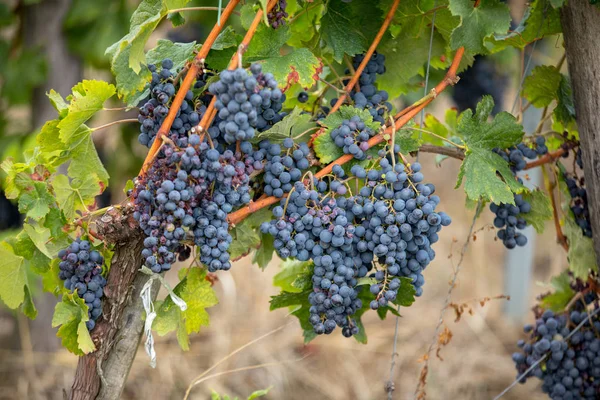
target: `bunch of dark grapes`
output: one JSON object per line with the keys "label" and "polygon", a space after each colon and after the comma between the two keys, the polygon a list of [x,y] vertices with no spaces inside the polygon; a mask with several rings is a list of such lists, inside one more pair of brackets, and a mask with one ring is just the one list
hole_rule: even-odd
{"label": "bunch of dark grapes", "polygon": [[424,280],[423,271],[436,255],[430,245],[438,241],[438,233],[442,227],[451,224],[451,218],[444,212],[434,212],[440,200],[435,193],[435,186],[431,184],[424,184],[420,163],[414,163],[409,166],[399,163],[393,163],[386,157],[379,162],[379,168],[374,168],[367,171],[358,165],[352,166],[351,173],[360,180],[366,179],[366,183],[356,195],[348,197],[345,203],[348,218],[355,224],[354,243],[358,256],[354,260],[359,269],[359,276],[364,276],[374,260],[378,269],[372,273],[377,282],[369,289],[376,297],[371,303],[371,309],[387,306],[388,301],[394,300],[399,283],[396,277],[408,277],[416,289],[416,296],[422,295]]}
{"label": "bunch of dark grapes", "polygon": [[[309,321],[317,334],[330,334],[338,326],[342,328],[343,335],[348,337],[358,333],[358,327],[350,317],[362,307],[362,301],[358,298],[357,271],[352,260],[353,249],[352,242],[355,228],[346,216],[346,211],[337,204],[343,197],[337,200],[327,194],[334,189],[337,193],[346,193],[338,190],[341,184],[337,179],[328,183],[322,180],[314,180],[314,189],[306,187],[303,182],[296,182],[287,199],[282,199],[280,205],[274,208],[273,214],[276,219],[262,224],[261,229],[263,233],[270,233],[275,238],[274,246],[281,258],[293,257],[301,261],[314,260],[314,269],[312,279],[313,290],[308,299],[311,305]],[[340,177],[343,173],[342,168],[338,166],[333,171]]]}
{"label": "bunch of dark grapes", "polygon": [[[442,227],[450,224],[451,220],[444,212],[436,213],[435,209],[439,201],[434,185],[422,183],[423,177],[418,162],[409,167],[400,163],[394,164],[383,153],[378,168],[367,170],[358,165],[351,167],[351,176],[347,177],[340,165],[334,165],[331,175],[319,180],[315,179],[309,188],[303,181],[295,183],[293,191],[273,210],[274,220],[261,226],[262,232],[273,234],[275,247],[282,258],[292,257],[302,261],[313,260],[315,266],[312,279],[313,291],[310,295],[310,321],[316,333],[330,333],[339,325],[344,336],[351,336],[358,331],[351,317],[362,304],[358,297],[357,279],[370,275],[376,282],[370,288],[372,296],[370,307],[375,310],[395,300],[402,282],[401,277],[409,278],[416,289],[416,294],[421,295],[424,282],[422,271],[436,255],[430,246],[438,240],[438,233]],[[350,194],[351,180],[367,181],[357,194]]]}
{"label": "bunch of dark grapes", "polygon": [[[529,335],[528,341],[520,340],[517,345],[522,351],[512,354],[519,377],[535,363],[539,362],[528,374],[521,379],[519,383],[525,383],[530,377],[535,377],[542,381],[542,389],[552,400],[598,399],[600,395],[600,339],[598,335],[600,328],[600,322],[596,316],[589,318],[586,309],[576,310],[558,315],[550,311],[545,311],[536,321],[535,325],[525,325],[524,332]],[[584,325],[576,332],[574,328],[584,321]]]}
{"label": "bunch of dark grapes", "polygon": [[219,81],[212,83],[209,87],[209,92],[217,96],[215,107],[218,112],[214,124],[208,130],[213,140],[223,141],[227,144],[231,144],[237,141],[246,141],[253,138],[256,130],[261,131],[266,130],[273,123],[280,121],[284,117],[280,113],[285,97],[279,88],[271,73],[263,74],[260,64],[252,64],[251,69],[252,75],[242,68],[232,71],[226,70],[221,72]]}
{"label": "bunch of dark grapes", "polygon": [[[355,107],[368,109],[374,120],[384,124],[387,113],[391,112],[393,106],[388,102],[389,96],[385,90],[378,90],[375,84],[377,75],[385,73],[385,56],[375,52],[370,59],[366,66],[359,79],[360,90],[357,92],[352,92],[351,96],[355,103]],[[364,59],[364,55],[356,55],[353,59],[353,67],[356,69]],[[350,71],[345,72],[350,74]]]}
{"label": "bunch of dark grapes", "polygon": [[[563,176],[571,198],[570,204],[570,208],[575,218],[576,223],[582,230],[583,234],[587,237],[592,237],[592,233],[589,208],[587,194],[584,177],[579,178],[574,174],[563,173]],[[576,153],[576,164],[581,168],[583,168],[583,164],[581,154],[581,149],[579,148]]]}
{"label": "bunch of dark grapes", "polygon": [[[161,64],[162,68],[159,70],[155,65],[151,64],[148,67],[152,73],[152,79],[150,83],[150,97],[139,109],[138,119],[141,125],[138,140],[144,146],[151,147],[158,131],[169,111],[171,102],[179,87],[179,82],[174,82],[178,72],[172,71],[173,63],[171,59],[164,59]],[[186,93],[185,98],[172,125],[169,135],[170,139],[180,146],[186,145],[188,131],[199,122],[206,109],[206,107],[200,101],[194,102],[194,94],[191,90]]]}
{"label": "bunch of dark grapes", "polygon": [[337,146],[343,149],[345,154],[351,154],[356,160],[363,160],[367,158],[366,151],[369,149],[368,140],[375,135],[376,132],[366,126],[364,122],[358,116],[354,116],[349,120],[343,120],[341,125],[330,132],[331,136]]}
{"label": "bunch of dark grapes", "polygon": [[72,292],[77,291],[78,296],[84,300],[88,308],[88,315],[89,319],[86,323],[87,328],[91,331],[95,326],[97,320],[102,313],[102,307],[101,300],[103,296],[103,289],[106,284],[106,280],[102,275],[102,266],[104,262],[103,258],[100,253],[92,249],[89,241],[78,238],[65,249],[60,250],[58,254],[59,264],[59,278],[64,281],[64,286]]}
{"label": "bunch of dark grapes", "polygon": [[[531,204],[519,194],[514,194],[514,205],[502,203],[490,203],[490,210],[496,215],[493,223],[495,227],[499,229],[496,236],[501,240],[506,248],[513,249],[518,246],[525,246],[527,243],[527,237],[518,231],[525,229],[528,224],[522,215],[531,212]],[[493,152],[499,155],[508,163],[511,170],[516,176],[517,172],[524,170],[527,164],[527,159],[533,160],[540,156],[547,154],[548,150],[544,137],[536,137],[532,148],[522,143],[504,150],[500,149],[493,149]],[[515,178],[522,184],[521,178]]]}
{"label": "bunch of dark grapes", "polygon": [[146,236],[142,253],[146,266],[156,273],[169,270],[178,253],[185,249],[184,242],[193,240],[200,250],[200,260],[212,271],[231,268],[228,249],[232,239],[228,232],[227,214],[234,208],[249,202],[249,180],[244,162],[237,159],[232,151],[226,150],[222,153],[215,149],[210,148],[206,142],[200,143],[200,136],[190,135],[187,147],[180,149],[173,149],[170,145],[165,147],[146,175],[137,185],[134,192],[135,217]]}
{"label": "bunch of dark grapes", "polygon": [[307,158],[310,152],[306,143],[295,144],[291,138],[287,138],[282,143],[283,147],[266,140],[259,142],[259,151],[256,151],[252,159],[255,160],[259,158],[266,161],[264,168],[265,173],[263,179],[265,184],[263,192],[269,196],[282,197],[291,191],[295,182],[301,179],[303,171],[307,170],[310,164]]}
{"label": "bunch of dark grapes", "polygon": [[493,223],[495,227],[499,229],[497,233],[498,237],[508,249],[512,249],[518,246],[525,246],[527,242],[527,237],[517,230],[523,230],[528,225],[521,215],[531,212],[531,204],[523,199],[522,195],[518,194],[514,196],[515,205],[500,203],[501,204],[491,203],[489,208],[496,216]]}
{"label": "bunch of dark grapes", "polygon": [[285,0],[278,0],[277,4],[274,7],[267,15],[268,21],[270,26],[275,29],[286,24],[285,18],[289,17],[287,11],[286,13],[287,1]]}

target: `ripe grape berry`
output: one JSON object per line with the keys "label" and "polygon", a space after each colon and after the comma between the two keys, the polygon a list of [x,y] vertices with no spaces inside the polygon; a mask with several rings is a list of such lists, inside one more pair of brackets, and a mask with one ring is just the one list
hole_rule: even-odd
{"label": "ripe grape berry", "polygon": [[303,91],[298,94],[297,98],[300,103],[305,103],[308,101],[309,97],[308,93],[304,91]]}
{"label": "ripe grape berry", "polygon": [[102,307],[101,300],[103,296],[103,289],[106,284],[106,280],[102,275],[102,267],[104,260],[99,252],[92,249],[89,241],[78,238],[65,249],[58,251],[59,267],[59,278],[64,281],[64,287],[73,292],[77,291],[78,296],[84,300],[88,309],[88,315],[89,319],[86,323],[86,327],[91,331],[95,326],[97,320],[102,313]]}
{"label": "ripe grape berry", "polygon": [[520,340],[517,345],[521,350],[512,355],[517,371],[517,376],[521,376],[525,371],[535,363],[544,358],[534,369],[521,379],[519,383],[525,383],[530,377],[537,377],[542,383],[542,389],[552,400],[577,399],[598,399],[600,395],[600,339],[596,336],[600,329],[600,322],[596,316],[589,318],[579,330],[573,333],[575,327],[588,318],[587,310],[576,306],[573,311],[557,314],[546,310],[536,321],[535,325],[526,325],[523,330],[528,336],[528,340]]}

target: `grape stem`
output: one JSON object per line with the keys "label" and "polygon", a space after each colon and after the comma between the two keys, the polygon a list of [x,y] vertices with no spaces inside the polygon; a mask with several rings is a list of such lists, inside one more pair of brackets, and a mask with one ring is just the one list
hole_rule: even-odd
{"label": "grape stem", "polygon": [[233,12],[240,0],[230,0],[228,4],[223,11],[221,17],[221,23],[215,24],[194,60],[190,65],[189,69],[184,79],[181,83],[180,87],[172,102],[171,106],[167,115],[158,131],[155,139],[147,155],[142,167],[139,175],[142,176],[146,173],[156,156],[160,147],[163,142],[158,139],[168,134],[185,97],[195,79],[211,48],[224,26],[224,24]]}

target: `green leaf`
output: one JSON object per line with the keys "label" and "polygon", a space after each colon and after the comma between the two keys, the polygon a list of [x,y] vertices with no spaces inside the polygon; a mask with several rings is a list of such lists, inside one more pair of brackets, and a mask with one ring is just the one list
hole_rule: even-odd
{"label": "green leaf", "polygon": [[239,224],[232,228],[230,232],[233,240],[230,246],[229,250],[231,258],[234,261],[239,259],[250,253],[254,249],[258,248],[261,243],[261,239],[259,227],[261,223],[270,218],[270,210],[265,208],[247,218]]}
{"label": "green leaf", "polygon": [[300,305],[304,303],[308,303],[308,295],[312,290],[301,292],[288,292],[282,291],[279,295],[271,296],[270,305],[270,310],[272,311],[281,308]]}
{"label": "green leaf", "polygon": [[24,289],[25,296],[24,301],[21,307],[21,311],[24,312],[22,313],[32,320],[36,318],[37,316],[37,310],[33,301],[33,296],[28,286],[25,286]]}
{"label": "green leaf", "polygon": [[53,179],[52,184],[56,197],[58,203],[65,216],[69,220],[75,216],[75,211],[87,210],[87,205],[93,204],[96,196],[102,192],[102,188],[95,175],[90,175],[81,179],[74,179],[70,181],[68,177],[64,175],[58,175]]}
{"label": "green leaf", "polygon": [[58,112],[59,118],[63,118],[67,115],[68,111],[68,105],[60,94],[53,89],[51,89],[47,95],[52,105],[56,110]]}
{"label": "green leaf", "polygon": [[29,224],[25,223],[23,228],[37,249],[45,256],[49,259],[55,258],[60,249],[67,247],[67,243],[68,239],[67,235],[63,232],[56,236],[51,236],[51,232],[50,229],[37,225]]}
{"label": "green leaf", "polygon": [[85,323],[89,320],[88,313],[88,308],[85,304],[84,300],[75,293],[64,294],[61,302],[56,305],[54,315],[52,321],[52,327],[60,327],[56,335],[61,338],[63,346],[76,355],[81,356],[96,350]]}
{"label": "green leaf", "polygon": [[294,138],[304,133],[310,132],[314,132],[317,125],[312,119],[311,114],[302,114],[302,110],[296,106],[289,114],[266,131],[257,133],[255,137],[252,140],[253,143],[257,143],[265,139],[267,139],[274,143],[281,143],[285,138],[292,137]]}
{"label": "green leaf", "polygon": [[261,243],[254,255],[253,259],[253,263],[257,264],[263,271],[272,259],[275,251],[274,244],[274,238],[269,234],[261,234]]}
{"label": "green leaf", "polygon": [[584,236],[581,229],[577,224],[571,214],[567,214],[564,225],[564,235],[568,238],[569,246],[568,254],[569,268],[575,278],[586,280],[590,272],[596,272],[598,269],[592,239]]}
{"label": "green leaf", "polygon": [[274,57],[279,57],[281,49],[290,36],[289,26],[285,25],[277,29],[273,29],[262,24],[257,30],[252,40],[252,44],[248,49],[244,57],[244,61],[249,62],[253,62],[268,59]]}
{"label": "green leaf", "polygon": [[199,332],[201,327],[209,325],[209,316],[206,309],[217,304],[218,300],[211,286],[210,282],[206,280],[206,270],[198,267],[193,267],[186,270],[182,270],[179,274],[185,274],[185,276],[178,285],[174,288],[174,292],[187,303],[187,308],[184,312],[173,302],[169,296],[157,308],[157,316],[153,324],[153,327],[161,337],[172,331],[177,331],[177,337],[181,347],[185,350],[189,349],[189,340],[188,335],[195,332]]}
{"label": "green leaf", "polygon": [[420,147],[420,142],[415,136],[411,130],[403,129],[396,132],[395,136],[394,143],[400,146],[400,153],[407,154],[411,152],[417,151]]}
{"label": "green leaf", "polygon": [[504,149],[516,144],[522,140],[523,134],[522,128],[513,116],[506,112],[500,112],[492,121],[487,122],[493,106],[493,102],[490,96],[485,96],[477,106],[475,116],[471,110],[467,110],[461,114],[457,127],[458,133],[462,135],[467,148],[464,160],[460,169],[456,186],[458,188],[465,179],[465,191],[470,199],[477,200],[481,198],[498,203],[514,204],[513,192],[518,194],[525,189],[515,178],[507,162],[491,150],[496,147]]}
{"label": "green leaf", "polygon": [[554,119],[565,125],[576,125],[575,120],[575,109],[573,101],[572,90],[569,78],[566,76],[561,74],[561,78],[558,90],[557,91],[557,105],[553,113]]}
{"label": "green leaf", "polygon": [[228,26],[222,30],[213,44],[210,50],[222,50],[226,48],[233,47],[237,46],[238,44],[237,36],[232,26]]}
{"label": "green leaf", "polygon": [[491,38],[488,38],[486,45],[492,52],[498,52],[510,46],[518,49],[522,49],[529,44],[540,39],[562,32],[559,10],[555,9],[548,4],[558,0],[534,0],[526,10],[520,23],[516,28],[508,33],[498,34]]}
{"label": "green leaf", "polygon": [[318,28],[321,24],[321,20],[323,13],[324,5],[322,4],[303,2],[302,9],[299,9],[293,16],[290,10],[291,2],[288,2],[287,10],[291,17],[294,18],[294,22],[290,25],[291,35],[287,42],[288,45],[297,48],[304,47],[315,38],[318,32]]}
{"label": "green leaf", "polygon": [[299,83],[305,88],[311,87],[318,81],[318,75],[321,71],[323,66],[320,60],[309,50],[305,48],[293,49],[290,53],[283,56],[279,56],[266,59],[263,64],[263,71],[272,73],[279,84],[280,87],[287,88],[295,83]]}
{"label": "green leaf", "polygon": [[58,127],[60,131],[60,139],[66,143],[70,143],[78,128],[88,120],[98,111],[102,109],[104,102],[114,95],[116,90],[114,86],[103,81],[91,80],[84,80],[72,88],[72,95],[67,98],[70,102],[68,109],[68,114],[59,122]]}
{"label": "green leaf", "polygon": [[247,400],[254,400],[257,398],[267,395],[268,393],[272,388],[273,387],[271,387],[264,389],[255,391],[249,396]]}
{"label": "green leaf", "polygon": [[111,62],[111,71],[115,77],[118,96],[129,106],[137,106],[138,101],[147,95],[145,88],[151,79],[151,73],[147,68],[143,68],[139,73],[135,73],[129,66],[129,46],[115,55]]}
{"label": "green leaf", "polygon": [[532,190],[534,191],[522,193],[523,199],[531,204],[531,211],[528,213],[521,214],[521,216],[529,225],[533,226],[538,233],[543,233],[546,221],[551,220],[553,217],[551,202],[547,194],[540,190]]}
{"label": "green leaf", "polygon": [[343,149],[337,146],[332,138],[329,131],[325,131],[320,134],[313,142],[313,148],[317,156],[322,164],[328,164],[335,160],[344,155]]}
{"label": "green leaf", "polygon": [[482,0],[476,8],[473,1],[467,0],[449,0],[449,9],[453,15],[461,17],[461,24],[452,32],[450,42],[451,48],[455,50],[462,46],[471,53],[480,54],[486,53],[487,51],[484,45],[484,40],[493,34],[503,34],[507,32],[510,26],[511,16],[510,18],[509,8],[498,0]]}
{"label": "green leaf", "polygon": [[64,290],[64,285],[63,281],[59,277],[60,268],[58,267],[59,261],[57,258],[53,258],[47,271],[41,274],[42,278],[42,284],[44,290],[57,296]]}
{"label": "green leaf", "polygon": [[23,193],[19,199],[19,212],[27,215],[27,217],[38,220],[46,216],[50,210],[50,205],[54,204],[54,199],[51,195],[48,190],[47,184],[43,182],[34,182],[32,189]]}
{"label": "green leaf", "polygon": [[174,43],[165,39],[158,39],[157,46],[147,52],[146,59],[147,64],[159,65],[166,58],[173,60],[173,68],[170,70],[177,70],[183,67],[187,61],[193,58],[196,47],[196,42],[184,43]]}
{"label": "green leaf", "polygon": [[542,305],[547,309],[557,312],[562,312],[566,307],[575,295],[574,291],[571,287],[571,280],[566,270],[564,273],[552,278],[551,285],[554,290],[554,292],[543,297],[542,300]]}
{"label": "green leaf", "polygon": [[551,102],[557,98],[559,88],[562,78],[562,74],[553,66],[536,66],[533,70],[531,74],[525,78],[522,95],[536,107],[541,108],[545,107],[551,104]]}
{"label": "green leaf", "polygon": [[49,212],[46,216],[44,220],[43,226],[49,229],[52,237],[58,237],[65,234],[62,229],[66,223],[66,219],[60,209],[53,207],[51,207]]}
{"label": "green leaf", "polygon": [[352,56],[366,50],[367,40],[359,25],[355,23],[354,15],[351,5],[340,0],[333,0],[328,3],[326,13],[322,16],[320,32],[322,39],[328,47],[332,50],[335,61],[341,63],[345,54]]}
{"label": "green leaf", "polygon": [[[386,56],[386,65],[394,65],[394,68],[387,68],[385,74],[377,77],[379,88],[388,91],[390,99],[392,99],[413,90],[412,79],[418,75],[424,75],[424,67],[427,62],[429,54],[430,35],[430,31],[428,30],[416,38],[408,32],[403,32],[394,38],[390,37],[384,38],[380,46],[378,46],[378,52]],[[433,38],[431,54],[432,56],[432,67],[436,68],[434,61],[446,53],[444,39],[439,33],[435,32]],[[438,64],[437,68],[441,68]]]}
{"label": "green leaf", "polygon": [[101,187],[100,194],[108,185],[109,179],[109,175],[100,159],[93,141],[91,130],[84,125],[77,131],[81,134],[80,138],[75,147],[70,148],[70,153],[71,161],[67,170],[69,177],[73,179],[84,180],[90,177],[96,177],[96,181],[101,182]]}
{"label": "green leaf", "polygon": [[305,262],[289,259],[283,262],[281,266],[281,271],[273,277],[273,285],[281,288],[283,292],[296,293],[304,292],[305,288],[296,283],[300,280],[304,280],[305,276],[310,278],[312,274],[313,266],[312,262],[307,261]]}
{"label": "green leaf", "polygon": [[25,288],[28,283],[27,274],[24,263],[24,258],[19,256],[15,255],[13,248],[6,242],[0,242],[0,299],[11,309],[15,309],[21,305],[25,298]]}

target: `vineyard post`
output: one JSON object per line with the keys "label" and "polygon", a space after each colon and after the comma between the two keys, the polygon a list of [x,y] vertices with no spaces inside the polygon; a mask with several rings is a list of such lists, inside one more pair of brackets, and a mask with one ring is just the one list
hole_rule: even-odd
{"label": "vineyard post", "polygon": [[587,193],[590,210],[591,222],[596,259],[600,260],[600,185],[600,115],[598,111],[600,107],[600,40],[600,8],[592,4],[587,0],[570,0],[561,8],[561,20],[565,42],[567,59],[570,78],[572,83],[577,123],[580,137]]}

